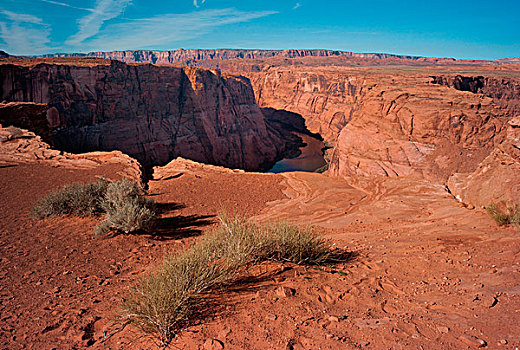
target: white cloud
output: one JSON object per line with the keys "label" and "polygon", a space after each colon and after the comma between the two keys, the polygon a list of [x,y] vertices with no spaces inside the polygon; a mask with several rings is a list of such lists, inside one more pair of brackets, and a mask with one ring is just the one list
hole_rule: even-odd
{"label": "white cloud", "polygon": [[[193,0],[193,5],[198,8],[201,6],[198,4],[198,0]],[[203,4],[207,1],[206,0],[202,0],[201,3],[202,4]]]}
{"label": "white cloud", "polygon": [[50,27],[44,23],[42,19],[33,15],[16,13],[2,10],[0,13],[5,18],[4,21],[0,21],[0,37],[5,44],[5,51],[12,54],[19,55],[31,55],[47,53],[51,47],[47,46],[50,42]]}
{"label": "white cloud", "polygon": [[234,9],[215,9],[198,11],[185,14],[168,14],[142,19],[129,20],[123,23],[112,24],[103,29],[97,37],[85,42],[83,46],[85,50],[98,50],[105,51],[161,47],[182,40],[192,39],[205,34],[215,28],[223,25],[248,21],[277,13],[273,11],[244,12]]}
{"label": "white cloud", "polygon": [[95,12],[95,10],[89,8],[85,8],[73,6],[66,3],[56,1],[48,0],[40,0],[43,2],[51,4],[74,9],[82,10],[91,12]]}
{"label": "white cloud", "polygon": [[42,19],[32,15],[26,14],[21,14],[3,10],[0,13],[4,15],[8,18],[8,20],[16,22],[21,22],[35,24],[41,24],[43,23]]}
{"label": "white cloud", "polygon": [[301,6],[300,3],[301,2],[297,2],[292,9],[294,10],[299,8]]}
{"label": "white cloud", "polygon": [[122,14],[126,7],[130,4],[132,0],[97,0],[95,7],[92,12],[78,20],[79,29],[77,33],[68,38],[65,43],[72,46],[79,46],[86,40],[98,34],[102,27],[105,21],[107,21],[117,17]]}

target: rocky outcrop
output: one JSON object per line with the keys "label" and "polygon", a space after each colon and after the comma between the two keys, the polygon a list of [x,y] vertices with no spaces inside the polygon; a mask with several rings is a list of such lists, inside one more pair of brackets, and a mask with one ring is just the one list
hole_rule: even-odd
{"label": "rocky outcrop", "polygon": [[461,91],[469,91],[473,93],[481,94],[493,98],[494,102],[506,109],[511,116],[520,115],[520,79],[516,78],[508,77],[467,76],[457,75],[443,75],[439,76],[432,76],[433,83],[448,86]]}
{"label": "rocky outcrop", "polygon": [[474,171],[478,165],[505,137],[504,133],[510,114],[508,107],[481,93],[466,92],[432,83],[432,79],[428,74],[387,69],[340,67],[315,67],[311,66],[295,67],[276,67],[270,66],[259,72],[244,72],[251,80],[260,106],[286,110],[300,114],[311,132],[319,133],[328,143],[335,146],[331,158],[329,173],[336,176],[371,175],[394,176],[414,175],[443,183],[456,172]]}
{"label": "rocky outcrop", "polygon": [[[334,175],[372,175],[399,176],[415,174],[433,180],[443,182],[461,167],[474,168],[503,138],[504,123],[507,121],[505,112],[495,106],[490,98],[433,87],[424,82],[417,81],[413,87],[408,87],[404,84],[384,85],[380,83],[368,92],[358,104],[350,122],[342,129],[335,146],[329,170]],[[459,154],[465,154],[462,162],[454,162]]]}
{"label": "rocky outcrop", "polygon": [[482,162],[473,173],[458,173],[453,175],[448,182],[448,187],[452,193],[461,201],[476,206],[486,206],[493,202],[504,201],[517,203],[520,196],[520,116],[509,121],[509,126],[506,140],[491,152]]}
{"label": "rocky outcrop", "polygon": [[31,66],[0,65],[0,100],[42,103],[48,105],[47,118],[55,148],[75,153],[102,150],[120,150],[139,160],[146,167],[165,164],[179,156],[202,162],[249,170],[267,170],[285,153],[285,144],[280,134],[267,123],[260,109],[255,102],[253,92],[248,80],[242,77],[222,76],[219,72],[190,68],[163,67],[148,65],[128,65],[113,60],[109,65],[101,64],[90,66],[39,64]]}
{"label": "rocky outcrop", "polygon": [[207,50],[197,49],[179,49],[166,51],[142,50],[114,51],[110,52],[91,52],[86,54],[68,53],[45,55],[45,57],[95,57],[109,59],[113,59],[128,63],[172,64],[189,61],[223,60],[234,59],[261,59],[275,57],[295,58],[312,57],[334,57],[332,56],[377,59],[396,58],[414,60],[422,59],[421,57],[380,53],[357,53],[344,51],[330,50],[309,50],[299,49],[277,50],[253,50],[231,49],[211,49]]}
{"label": "rocky outcrop", "polygon": [[28,102],[13,102],[9,103],[0,103],[0,124],[7,126],[13,126],[25,129],[31,130],[44,139],[48,143],[52,143],[51,136],[51,123],[48,119],[47,112],[49,108],[46,104],[39,104]]}
{"label": "rocky outcrop", "polygon": [[0,123],[0,167],[9,167],[24,164],[38,163],[53,167],[60,167],[70,169],[94,169],[100,167],[109,168],[113,171],[112,175],[119,177],[124,177],[140,181],[143,179],[143,174],[140,164],[134,159],[126,155],[119,151],[105,152],[93,152],[81,154],[71,154],[53,149],[36,134],[27,130],[18,128],[11,126],[3,127]]}

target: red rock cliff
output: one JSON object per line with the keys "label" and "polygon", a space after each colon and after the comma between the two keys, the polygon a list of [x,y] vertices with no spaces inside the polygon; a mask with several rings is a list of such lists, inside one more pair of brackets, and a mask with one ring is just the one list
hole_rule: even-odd
{"label": "red rock cliff", "polygon": [[500,81],[489,79],[487,93],[467,91],[439,85],[426,71],[407,68],[377,68],[290,66],[264,66],[261,72],[243,71],[251,80],[260,106],[281,109],[301,114],[310,130],[321,134],[325,140],[335,145],[329,169],[332,175],[378,175],[389,176],[416,175],[444,183],[454,172],[471,172],[499,144],[504,140],[508,121],[516,111],[516,80],[507,78]]}
{"label": "red rock cliff", "polygon": [[200,49],[179,49],[166,51],[148,50],[134,50],[102,52],[91,52],[87,54],[65,53],[61,54],[47,55],[47,57],[67,57],[84,56],[118,60],[128,63],[139,63],[168,64],[190,61],[220,60],[237,59],[260,59],[274,57],[296,58],[309,57],[346,57],[376,59],[397,58],[402,59],[419,60],[423,57],[399,55],[380,53],[356,53],[344,51],[316,49],[316,50],[293,49],[283,50],[255,50],[233,49],[210,49],[206,50]]}
{"label": "red rock cliff", "polygon": [[280,134],[269,126],[256,103],[251,86],[246,78],[221,76],[218,72],[188,68],[164,67],[148,65],[129,65],[115,61],[108,65],[101,64],[90,66],[47,64],[28,66],[6,64],[0,66],[0,100],[43,103],[49,106],[47,114],[55,147],[72,152],[83,152],[95,150],[120,150],[136,158],[146,166],[164,164],[178,156],[202,162],[250,170],[266,169],[282,155],[285,146]]}

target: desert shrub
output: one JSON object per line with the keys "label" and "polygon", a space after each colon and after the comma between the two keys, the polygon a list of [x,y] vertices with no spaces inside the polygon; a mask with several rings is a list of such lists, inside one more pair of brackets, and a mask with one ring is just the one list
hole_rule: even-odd
{"label": "desert shrub", "polygon": [[319,264],[324,263],[332,259],[334,254],[331,250],[329,244],[323,239],[315,235],[310,228],[303,228],[284,222],[280,222],[271,225],[266,228],[262,234],[261,243],[262,247],[261,252],[262,257],[269,259],[280,261],[289,261],[298,264]]}
{"label": "desert shrub", "polygon": [[212,287],[229,280],[232,273],[226,266],[215,260],[209,251],[193,248],[176,255],[170,256],[155,270],[142,279],[138,286],[133,289],[130,295],[123,304],[124,311],[132,316],[131,321],[147,333],[156,334],[162,344],[168,343],[180,328],[184,326],[197,307],[197,296]]}
{"label": "desert shrub", "polygon": [[102,179],[97,182],[85,184],[72,184],[66,185],[56,191],[50,193],[44,197],[38,200],[33,208],[32,212],[34,216],[41,219],[52,216],[57,216],[70,214],[72,215],[87,216],[102,212],[101,203],[101,199],[108,185],[108,181]]}
{"label": "desert shrub", "polygon": [[104,221],[95,229],[95,234],[105,234],[111,230],[120,231],[126,233],[149,229],[154,221],[156,213],[154,201],[145,197],[142,188],[134,181],[123,179],[108,184],[101,201],[101,208],[106,212]]}
{"label": "desert shrub", "polygon": [[107,233],[111,231],[129,233],[150,228],[153,223],[156,213],[154,201],[145,197],[142,189],[136,182],[126,179],[110,182],[103,179],[94,183],[82,184],[73,184],[67,185],[56,191],[50,193],[46,196],[38,200],[32,211],[33,215],[38,218],[43,218],[51,216],[70,215],[86,216],[105,213],[105,218],[95,229],[94,233],[98,235]]}
{"label": "desert shrub", "polygon": [[254,259],[262,245],[260,241],[259,227],[244,217],[236,215],[232,216],[224,212],[219,215],[220,225],[210,234],[204,237],[201,242],[199,248],[210,251],[220,259],[225,259],[228,263],[240,266]]}
{"label": "desert shrub", "polygon": [[499,226],[507,225],[511,225],[520,228],[520,205],[517,204],[501,202],[502,203],[491,203],[486,209],[487,213],[492,217]]}
{"label": "desert shrub", "polygon": [[199,306],[202,294],[216,287],[221,287],[233,281],[244,266],[253,262],[267,259],[317,264],[326,262],[332,255],[330,248],[325,241],[317,237],[308,229],[303,229],[287,223],[282,223],[265,226],[259,226],[243,217],[221,214],[219,226],[196,243],[189,249],[165,259],[163,263],[154,270],[143,277],[137,287],[133,289],[123,305],[124,313],[128,319],[146,332],[157,335],[163,345],[168,343],[187,322],[189,318]]}

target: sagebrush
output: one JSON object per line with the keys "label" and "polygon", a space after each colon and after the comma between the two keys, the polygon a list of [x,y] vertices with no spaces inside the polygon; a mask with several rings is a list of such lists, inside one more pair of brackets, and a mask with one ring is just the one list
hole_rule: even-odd
{"label": "sagebrush", "polygon": [[94,229],[96,234],[106,234],[110,232],[122,232],[127,233],[150,229],[156,216],[155,203],[144,196],[144,192],[137,182],[125,179],[112,182],[102,179],[96,182],[84,184],[72,184],[66,185],[38,200],[32,211],[33,215],[40,219],[52,216],[72,215],[85,216],[99,215],[104,214],[104,221]]}
{"label": "sagebrush", "polygon": [[492,217],[499,226],[507,225],[511,225],[515,227],[520,229],[520,205],[513,203],[499,202],[501,203],[491,203],[486,209],[487,213]]}
{"label": "sagebrush", "polygon": [[335,255],[326,241],[318,237],[308,228],[302,228],[285,222],[262,226],[255,224],[243,217],[220,214],[220,226],[202,238],[190,248],[165,259],[163,263],[141,279],[140,283],[132,291],[122,306],[125,316],[146,332],[156,335],[163,345],[168,343],[182,327],[186,325],[190,317],[198,307],[202,294],[216,287],[221,287],[233,281],[245,265],[268,259],[280,261],[289,261],[299,264],[319,264],[332,261]]}
{"label": "sagebrush", "polygon": [[40,219],[52,216],[70,215],[87,216],[94,215],[103,211],[101,204],[101,200],[107,188],[109,182],[103,179],[96,182],[85,184],[78,184],[80,183],[66,185],[59,189],[50,193],[44,197],[38,200],[33,208],[32,212],[34,216]]}
{"label": "sagebrush", "polygon": [[101,200],[101,207],[105,213],[105,219],[95,230],[95,234],[105,234],[110,231],[129,233],[149,229],[153,224],[156,214],[155,205],[154,201],[148,198],[144,197],[144,192],[140,186],[134,181],[123,179],[108,184],[105,192]]}

